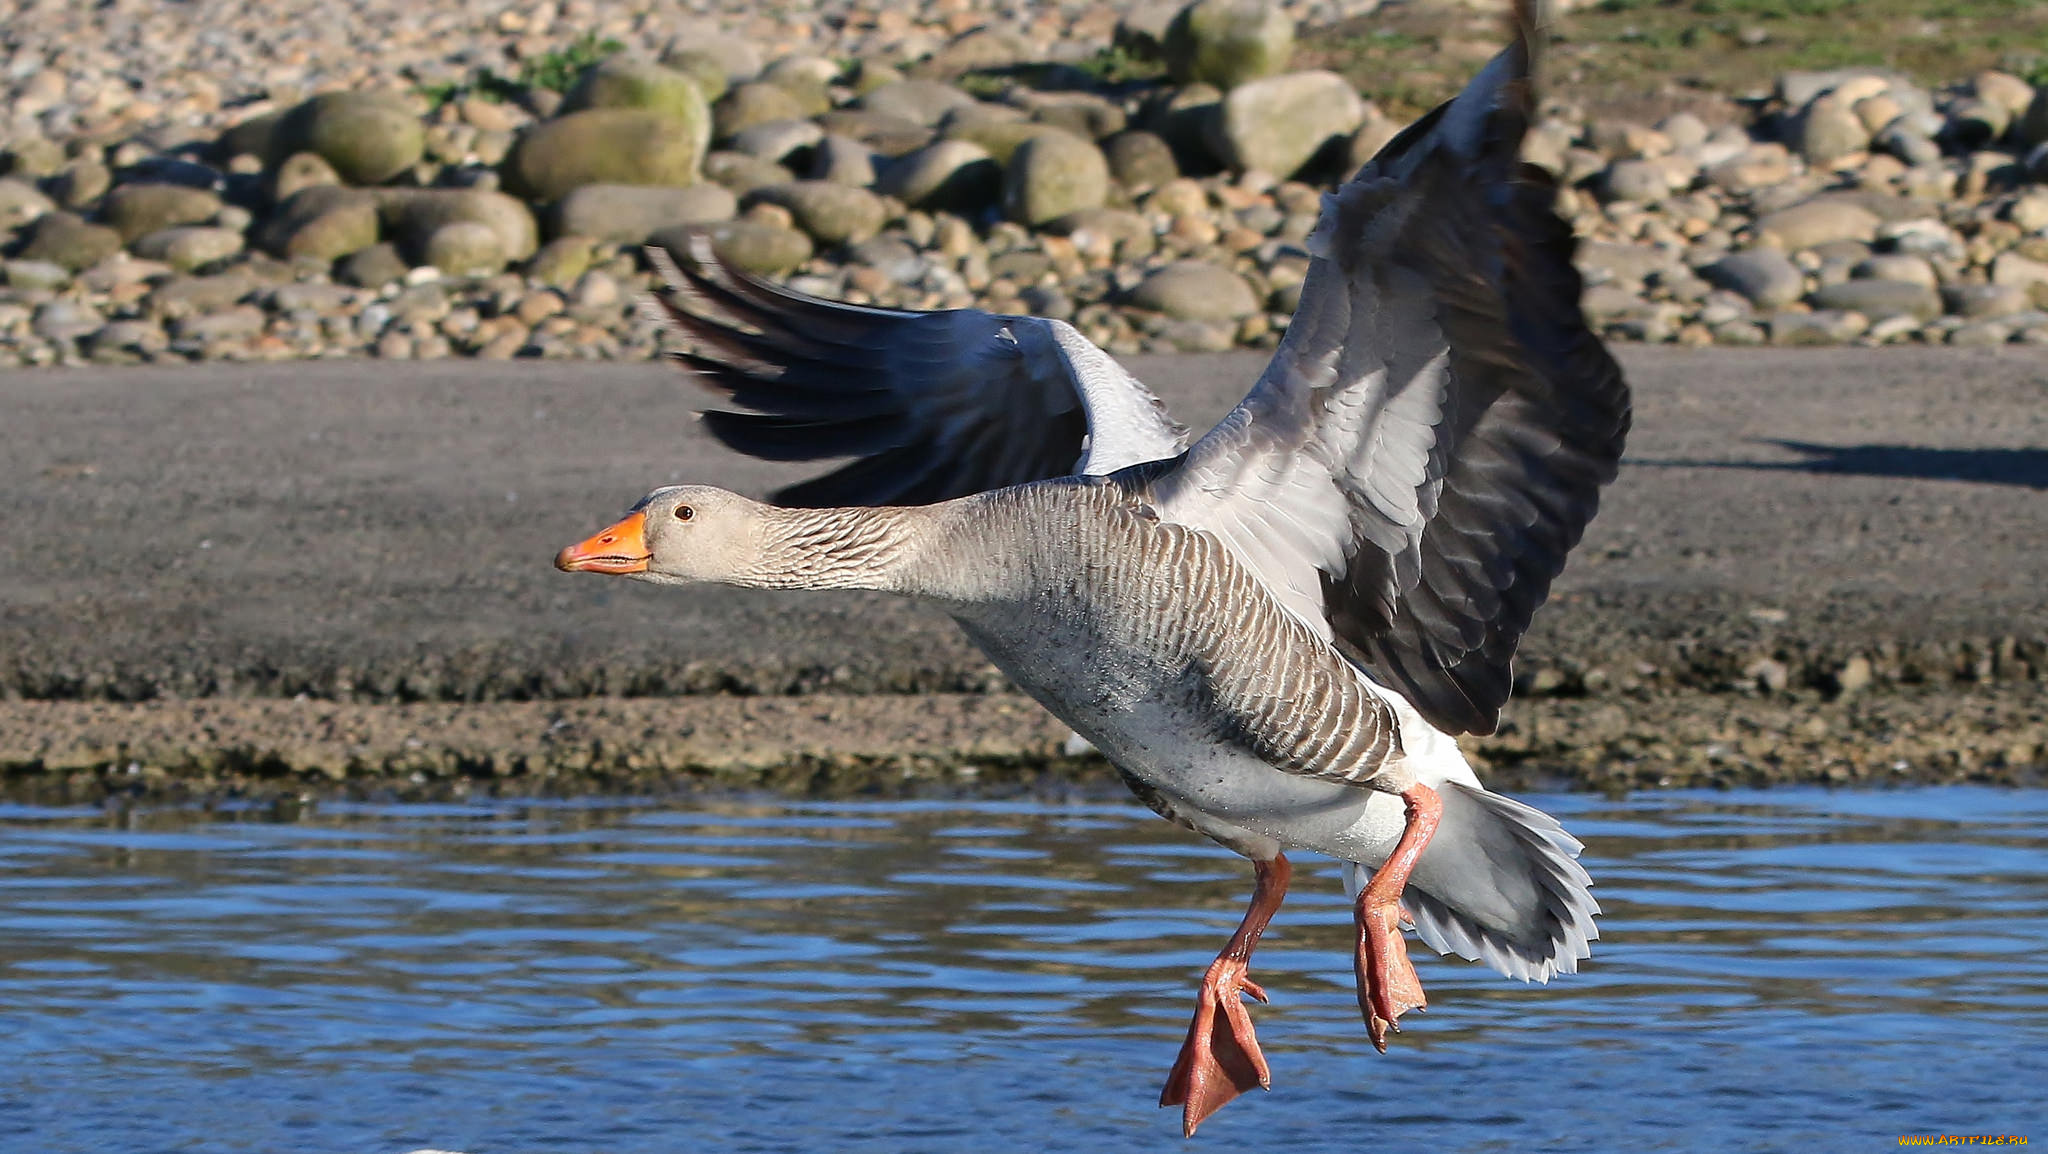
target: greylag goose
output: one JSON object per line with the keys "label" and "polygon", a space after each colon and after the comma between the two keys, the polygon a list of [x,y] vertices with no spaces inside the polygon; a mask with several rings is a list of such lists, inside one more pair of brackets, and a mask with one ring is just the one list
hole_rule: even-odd
{"label": "greylag goose", "polygon": [[1509,692],[1514,648],[1615,473],[1631,411],[1621,372],[1582,320],[1570,229],[1554,215],[1552,182],[1516,155],[1533,111],[1531,4],[1520,2],[1514,41],[1455,98],[1405,130],[1325,202],[1298,311],[1269,366],[1239,406],[1195,442],[1135,378],[1064,322],[967,310],[915,313],[828,303],[737,275],[700,243],[686,270],[669,264],[668,318],[689,340],[679,359],[736,403],[705,415],[712,432],[737,451],[779,460],[855,459],[764,504],[712,487],[656,488],[625,519],[559,554],[557,566],[660,583],[887,590],[943,608],[1014,682],[1097,747],[1151,809],[1251,859],[1256,885],[1242,923],[1202,978],[1189,1032],[1159,1101],[1183,1107],[1184,1134],[1270,1073],[1242,998],[1267,998],[1248,974],[1250,955],[1289,887],[1288,850],[1318,851],[1344,862],[1355,908],[1357,1001],[1374,1046],[1425,998],[1402,934],[1526,981],[1575,970],[1598,931],[1580,844],[1543,812],[1485,789],[1458,749],[1455,734],[1492,732]]}

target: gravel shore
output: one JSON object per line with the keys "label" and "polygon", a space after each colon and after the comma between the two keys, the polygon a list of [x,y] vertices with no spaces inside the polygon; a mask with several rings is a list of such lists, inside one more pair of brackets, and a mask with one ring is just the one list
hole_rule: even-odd
{"label": "gravel shore", "polygon": [[[655,484],[695,476],[756,492],[792,474],[723,452],[687,417],[704,399],[667,368],[648,365],[487,365],[451,361],[366,372],[352,363],[0,374],[0,486],[17,498],[0,552],[0,769],[14,792],[45,796],[111,793],[579,791],[745,785],[831,792],[979,788],[1106,779],[1101,763],[1064,754],[1064,731],[1017,697],[944,618],[877,596],[659,589],[554,573],[547,559]],[[1621,356],[1637,392],[1637,430],[1620,479],[1526,642],[1508,729],[1469,745],[1498,781],[1607,788],[1767,781],[2034,780],[2048,756],[2048,544],[2040,505],[2048,484],[2048,366],[2025,350],[1632,350]],[[1247,386],[1262,358],[1243,354],[1133,360],[1190,424],[1214,418]]]}
{"label": "gravel shore", "polygon": [[[1320,193],[1372,154],[1410,115],[1326,69],[1299,67],[1378,2],[1021,5],[939,0],[912,9],[853,1],[685,10],[680,4],[315,2],[57,3],[19,4],[0,37],[0,367],[342,357],[647,360],[662,344],[634,304],[653,282],[640,248],[708,230],[726,259],[824,297],[913,308],[976,307],[1063,317],[1118,355],[1272,346],[1297,302]],[[1524,153],[1560,183],[1559,207],[1580,235],[1588,317],[1613,341],[1694,345],[2048,345],[2048,89],[1994,68],[1932,86],[1881,68],[1778,74],[1758,92],[1709,94],[1655,117],[1584,106],[1557,83]],[[1462,76],[1501,40],[1500,15],[1482,6],[1445,25],[1429,63]]]}

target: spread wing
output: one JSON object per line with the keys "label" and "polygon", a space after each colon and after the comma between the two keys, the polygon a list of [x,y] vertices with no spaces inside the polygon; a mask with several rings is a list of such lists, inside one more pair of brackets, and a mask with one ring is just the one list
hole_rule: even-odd
{"label": "spread wing", "polygon": [[724,264],[702,236],[694,239],[686,267],[679,267],[660,249],[647,250],[671,286],[660,302],[663,318],[685,337],[688,346],[675,356],[744,411],[709,411],[704,417],[712,433],[736,451],[771,460],[855,459],[835,471],[776,493],[778,502],[801,506],[923,504],[1020,483],[1074,474],[1101,474],[1180,453],[1187,432],[1170,418],[1158,399],[1108,355],[1065,322],[964,310],[919,313],[828,302],[757,280]]}
{"label": "spread wing", "polygon": [[1518,38],[1456,98],[1409,127],[1325,203],[1301,305],[1275,358],[1245,401],[1191,449],[1177,470],[1146,470],[1160,516],[1217,532],[1299,616],[1331,637],[1377,681],[1401,692],[1431,724],[1448,732],[1491,732],[1509,692],[1513,650],[1615,474],[1631,415],[1628,392],[1618,367],[1583,322],[1571,230],[1553,212],[1553,184],[1516,155],[1533,110],[1530,4],[1517,3]]}

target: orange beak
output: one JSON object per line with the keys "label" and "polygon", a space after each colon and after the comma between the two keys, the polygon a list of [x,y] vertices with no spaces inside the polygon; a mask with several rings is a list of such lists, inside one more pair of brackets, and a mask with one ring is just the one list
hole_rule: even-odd
{"label": "orange beak", "polygon": [[647,569],[652,554],[646,545],[644,531],[647,516],[641,512],[636,512],[584,541],[564,548],[556,557],[555,566],[562,571],[586,571],[611,574],[627,574],[643,572]]}

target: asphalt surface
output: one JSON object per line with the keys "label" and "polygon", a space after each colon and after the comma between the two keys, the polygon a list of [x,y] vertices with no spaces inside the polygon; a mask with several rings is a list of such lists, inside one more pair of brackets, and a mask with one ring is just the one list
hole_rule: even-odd
{"label": "asphalt surface", "polygon": [[[803,472],[739,458],[716,446],[691,416],[709,398],[664,365],[337,362],[0,372],[0,696],[33,699],[305,695],[346,700],[499,700],[722,690],[974,691],[1000,682],[943,617],[881,596],[661,589],[551,569],[554,551],[605,524],[651,486],[692,479],[757,493]],[[1736,670],[1759,654],[1822,670],[1851,653],[1934,653],[1932,660],[2039,666],[2048,627],[2048,349],[1623,350],[1637,406],[1626,467],[1526,644],[1524,668]],[[1197,427],[1224,411],[1258,374],[1259,356],[1135,358],[1130,366]]]}

